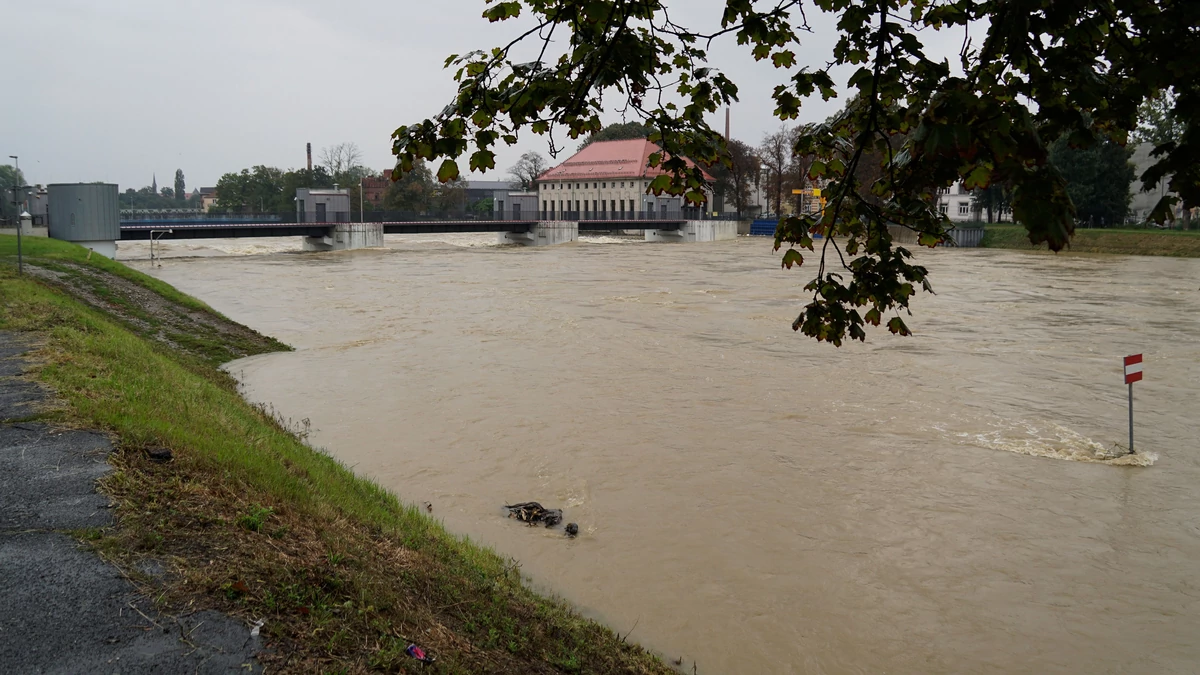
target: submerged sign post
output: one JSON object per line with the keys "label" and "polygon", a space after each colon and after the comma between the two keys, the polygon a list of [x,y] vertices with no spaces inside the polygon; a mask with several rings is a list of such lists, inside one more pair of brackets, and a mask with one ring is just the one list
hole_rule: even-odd
{"label": "submerged sign post", "polygon": [[1124,368],[1125,382],[1128,386],[1129,414],[1129,453],[1134,454],[1133,425],[1133,383],[1143,380],[1142,354],[1135,354],[1124,358]]}

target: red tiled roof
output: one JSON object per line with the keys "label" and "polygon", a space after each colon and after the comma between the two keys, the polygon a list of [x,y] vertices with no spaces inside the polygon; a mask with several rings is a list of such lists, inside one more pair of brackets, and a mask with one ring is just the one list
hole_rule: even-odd
{"label": "red tiled roof", "polygon": [[[632,178],[653,178],[666,172],[660,167],[648,167],[650,155],[661,150],[659,146],[645,139],[602,141],[593,142],[562,163],[538,176],[537,181],[586,179],[590,180]],[[713,177],[704,171],[705,180],[712,181]],[[689,166],[694,166],[693,162],[685,160]]]}

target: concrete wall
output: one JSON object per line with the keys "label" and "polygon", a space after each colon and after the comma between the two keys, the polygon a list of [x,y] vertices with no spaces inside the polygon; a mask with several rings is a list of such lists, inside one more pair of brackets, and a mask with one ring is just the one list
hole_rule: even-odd
{"label": "concrete wall", "polygon": [[550,245],[578,241],[578,223],[573,221],[541,221],[532,227],[529,232],[521,233],[512,232],[500,233],[498,237],[498,244],[509,244],[527,246],[537,246]]}
{"label": "concrete wall", "polygon": [[327,235],[323,237],[304,237],[303,251],[323,251],[346,250],[384,247],[384,232],[382,223],[340,223],[330,227]]}
{"label": "concrete wall", "polygon": [[736,239],[738,232],[738,221],[687,221],[677,230],[645,230],[645,240],[649,242],[664,242],[697,243]]}

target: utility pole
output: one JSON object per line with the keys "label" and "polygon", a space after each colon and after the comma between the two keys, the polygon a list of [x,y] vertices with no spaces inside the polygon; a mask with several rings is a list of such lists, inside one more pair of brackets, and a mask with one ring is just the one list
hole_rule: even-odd
{"label": "utility pole", "polygon": [[21,189],[19,184],[24,182],[19,170],[19,157],[14,155],[9,157],[14,159],[15,168],[14,183],[12,187],[13,193],[14,219],[17,231],[18,269],[19,274],[23,276],[22,229],[22,224],[19,216],[20,210],[20,203],[18,199],[18,191]]}

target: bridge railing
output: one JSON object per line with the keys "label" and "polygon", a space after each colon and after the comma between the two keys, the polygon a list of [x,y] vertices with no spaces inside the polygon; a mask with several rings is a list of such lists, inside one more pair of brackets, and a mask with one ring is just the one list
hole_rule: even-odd
{"label": "bridge railing", "polygon": [[743,218],[735,213],[714,214],[700,209],[654,210],[614,212],[540,211],[509,208],[501,211],[452,210],[434,213],[411,211],[367,211],[362,213],[341,211],[267,212],[248,212],[226,213],[216,212],[177,214],[121,213],[121,223],[133,227],[154,225],[197,226],[231,224],[331,224],[361,222],[379,223],[394,222],[497,221],[523,222],[555,220],[585,222],[720,220],[739,220]]}

